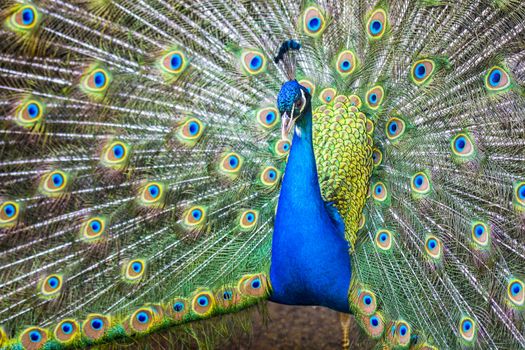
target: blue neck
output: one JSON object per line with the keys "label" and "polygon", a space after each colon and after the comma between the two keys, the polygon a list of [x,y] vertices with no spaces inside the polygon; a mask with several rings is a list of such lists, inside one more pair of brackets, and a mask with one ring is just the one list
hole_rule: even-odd
{"label": "blue neck", "polygon": [[299,203],[307,199],[311,202],[305,209],[318,213],[325,210],[318,179],[312,139],[312,115],[311,108],[308,108],[306,114],[298,120],[296,126],[299,130],[300,134],[295,129],[291,149],[286,168],[285,175],[282,185],[279,203],[284,202],[292,201],[292,203]]}
{"label": "blue neck", "polygon": [[272,291],[271,300],[285,304],[306,305],[323,305],[342,312],[349,312],[348,299],[348,291],[351,275],[351,268],[348,244],[331,219],[321,195],[312,141],[312,114],[311,107],[307,105],[307,111],[296,124],[301,133],[295,131],[282,185],[274,229],[272,248],[272,262],[270,272]]}

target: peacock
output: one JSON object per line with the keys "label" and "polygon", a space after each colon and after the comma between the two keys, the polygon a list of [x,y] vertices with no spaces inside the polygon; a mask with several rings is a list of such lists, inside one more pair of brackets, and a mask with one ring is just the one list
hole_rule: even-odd
{"label": "peacock", "polygon": [[173,330],[211,318],[220,319],[267,300],[294,305],[321,305],[354,317],[364,332],[377,341],[377,349],[525,349],[525,3],[519,0],[81,0],[1,0],[0,13],[0,348],[18,350],[83,348],[150,338],[161,330]]}

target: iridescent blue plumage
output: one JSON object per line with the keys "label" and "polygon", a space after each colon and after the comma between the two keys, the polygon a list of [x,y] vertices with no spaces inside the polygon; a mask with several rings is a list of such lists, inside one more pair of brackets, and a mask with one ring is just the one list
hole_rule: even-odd
{"label": "iridescent blue plumage", "polygon": [[301,132],[294,132],[291,149],[280,194],[273,235],[270,277],[272,288],[271,300],[287,304],[312,305],[323,305],[342,312],[349,312],[348,293],[351,276],[351,267],[348,242],[344,239],[344,223],[335,221],[334,208],[329,211],[321,195],[313,148],[311,99],[308,92],[304,109],[294,108],[302,99],[301,90],[307,91],[295,81],[290,81],[283,84],[277,99],[277,105],[280,112],[291,115],[293,107],[297,116],[296,126]]}
{"label": "iridescent blue plumage", "polygon": [[277,97],[277,107],[280,113],[288,112],[289,116],[292,113],[293,105],[301,99],[301,90],[307,90],[299,84],[296,79],[285,83],[284,83]]}

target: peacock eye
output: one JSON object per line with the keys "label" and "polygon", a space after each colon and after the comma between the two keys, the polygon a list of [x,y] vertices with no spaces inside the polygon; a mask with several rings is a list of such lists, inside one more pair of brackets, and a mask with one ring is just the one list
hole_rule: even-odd
{"label": "peacock eye", "polygon": [[310,6],[304,11],[303,16],[303,29],[306,35],[313,37],[318,37],[323,31],[326,25],[325,19],[320,9],[315,6]]}
{"label": "peacock eye", "polygon": [[303,104],[302,99],[298,100],[295,104],[297,109],[298,108],[301,108]]}

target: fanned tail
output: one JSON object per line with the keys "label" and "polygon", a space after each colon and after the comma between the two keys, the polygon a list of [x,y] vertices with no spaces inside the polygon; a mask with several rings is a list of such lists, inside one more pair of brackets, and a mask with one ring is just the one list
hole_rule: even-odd
{"label": "fanned tail", "polygon": [[[373,68],[379,81],[384,81],[384,99],[376,111],[374,167],[365,214],[366,223],[360,233],[353,258],[354,278],[351,296],[356,302],[358,318],[372,336],[382,335],[382,342],[388,346],[454,348],[465,346],[517,349],[525,347],[523,310],[525,233],[523,197],[525,190],[525,146],[523,76],[523,21],[525,10],[522,4],[506,6],[502,3],[482,2],[424,5],[420,2],[400,2],[384,8],[388,18],[387,32],[374,56],[379,58]],[[369,294],[377,310],[374,314],[363,300]],[[364,98],[371,102],[370,90]]]}
{"label": "fanned tail", "polygon": [[274,131],[280,119],[271,99],[283,78],[270,59],[280,39],[267,40],[246,25],[255,26],[254,18],[246,18],[246,8],[230,8],[229,2],[202,2],[199,8],[185,2],[75,1],[5,2],[1,6],[5,24],[0,35],[0,101],[2,112],[1,208],[0,323],[3,327],[1,346],[35,348],[42,346],[76,347],[138,336],[162,328],[223,313],[230,313],[266,298],[269,291],[268,271],[273,220],[284,159],[290,146]]}

